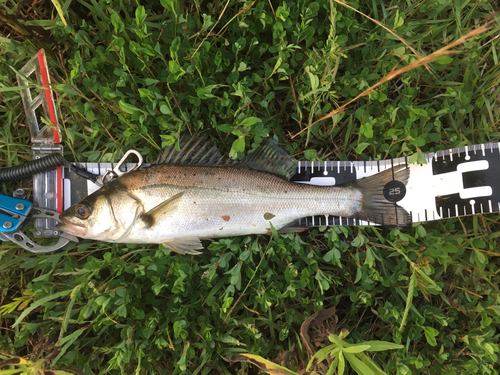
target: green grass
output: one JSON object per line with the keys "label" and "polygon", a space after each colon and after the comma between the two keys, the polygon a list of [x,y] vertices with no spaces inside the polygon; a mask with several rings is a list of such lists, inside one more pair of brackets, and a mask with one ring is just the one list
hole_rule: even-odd
{"label": "green grass", "polygon": [[[0,123],[0,157],[3,166],[17,165],[30,159],[29,136],[18,91],[9,89],[15,85],[15,69],[19,70],[39,48],[45,47],[55,90],[67,159],[78,161],[116,161],[130,148],[138,149],[150,163],[162,147],[175,143],[184,132],[205,129],[225,153],[239,159],[270,137],[275,137],[294,158],[314,160],[381,159],[499,140],[499,104],[500,85],[498,1],[452,1],[446,0],[349,2],[351,6],[387,26],[425,57],[486,22],[492,28],[457,48],[459,52],[416,69],[386,83],[330,119],[309,125],[352,99],[396,68],[409,65],[417,57],[403,42],[362,15],[332,1],[176,1],[83,0],[51,1],[60,5],[67,28],[51,3],[0,1]],[[327,333],[351,332],[345,340],[351,344],[379,340],[404,345],[401,349],[369,353],[374,362],[389,374],[497,374],[500,308],[499,286],[499,214],[491,214],[419,224],[406,231],[377,228],[331,227],[277,237],[253,236],[225,239],[211,243],[200,257],[174,255],[161,246],[123,245],[83,241],[51,255],[33,255],[4,242],[0,250],[0,360],[20,357],[48,368],[91,374],[246,374],[259,372],[252,364],[227,362],[232,355],[251,353],[278,362],[296,372],[306,368],[310,356],[300,339],[300,325],[313,313],[336,305],[337,325],[328,320],[329,331],[313,328],[318,350],[330,344]],[[2,184],[2,193],[9,193],[20,184]],[[316,366],[315,371],[323,375],[325,367]]]}

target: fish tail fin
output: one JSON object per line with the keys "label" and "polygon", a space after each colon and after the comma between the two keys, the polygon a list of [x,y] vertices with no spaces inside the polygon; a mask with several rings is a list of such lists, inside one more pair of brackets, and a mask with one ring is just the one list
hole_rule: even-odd
{"label": "fish tail fin", "polygon": [[352,184],[352,187],[358,189],[363,195],[362,209],[354,216],[358,219],[372,223],[376,223],[385,226],[391,226],[400,228],[405,227],[411,224],[411,216],[405,209],[396,203],[406,195],[406,186],[408,182],[410,170],[404,165],[400,165],[376,174],[372,176],[361,179]]}

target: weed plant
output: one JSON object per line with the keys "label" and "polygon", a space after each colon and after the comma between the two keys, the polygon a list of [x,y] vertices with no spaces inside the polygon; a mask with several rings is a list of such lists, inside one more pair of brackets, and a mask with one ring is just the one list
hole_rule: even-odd
{"label": "weed plant", "polygon": [[[0,157],[3,168],[31,160],[29,136],[14,75],[40,47],[46,49],[68,160],[99,162],[117,161],[129,148],[136,148],[151,163],[164,146],[176,144],[183,133],[206,129],[224,153],[239,159],[272,136],[299,160],[371,160],[405,156],[421,162],[423,153],[466,145],[500,141],[499,2],[490,0],[352,1],[347,5],[335,0],[305,1],[246,0],[208,1],[55,0],[41,2],[0,0]],[[313,352],[327,346],[344,329],[350,331],[346,346],[376,341],[394,342],[393,349],[366,354],[381,369],[392,374],[497,374],[500,319],[499,258],[500,215],[490,214],[418,224],[407,230],[369,227],[320,227],[301,234],[238,237],[213,241],[199,257],[180,256],[159,245],[129,245],[82,241],[53,254],[35,255],[3,242],[0,251],[0,356],[1,374],[48,369],[81,374],[246,374],[260,371],[252,364],[228,360],[247,353],[274,361],[293,372],[326,373],[329,367],[313,361],[301,338],[300,327],[310,315],[336,306],[336,324],[333,317],[314,328]],[[397,67],[403,67],[443,47],[484,24],[491,28],[455,48],[455,52],[386,82],[328,119],[316,122],[373,85]],[[1,184],[2,193],[9,193],[21,184]]]}

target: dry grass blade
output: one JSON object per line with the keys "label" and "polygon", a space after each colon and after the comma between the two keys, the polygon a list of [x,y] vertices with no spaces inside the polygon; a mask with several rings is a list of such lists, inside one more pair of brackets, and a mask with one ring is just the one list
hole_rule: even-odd
{"label": "dry grass blade", "polygon": [[[339,4],[360,14],[383,28],[391,34],[397,38],[409,48],[419,59],[423,57],[405,40],[383,24],[379,21],[372,18],[358,10],[339,0],[332,0]],[[429,68],[426,64],[424,64],[429,72],[432,74],[432,73]]]}
{"label": "dry grass blade", "polygon": [[[229,4],[230,0],[228,0],[222,11],[219,16],[212,28],[203,39],[192,55],[191,58],[193,58],[197,53],[200,48],[205,42],[212,34],[215,28],[221,19],[225,12]],[[217,35],[220,35],[221,33],[233,19],[242,14],[247,10],[253,6],[255,2],[252,2],[239,11],[226,25],[224,25]],[[198,33],[194,35],[191,38],[197,35]]]}
{"label": "dry grass blade", "polygon": [[202,41],[191,56],[191,58],[194,58],[200,48],[205,42],[212,34],[213,31],[221,19],[225,12],[229,4],[230,0],[228,0],[222,11],[219,16],[217,20],[212,28],[203,39]]}
{"label": "dry grass blade", "polygon": [[63,8],[59,0],[51,0],[57,12],[65,26],[68,26],[67,22],[64,16],[64,13]]}
{"label": "dry grass blade", "polygon": [[354,102],[360,98],[369,94],[376,88],[389,81],[401,75],[418,67],[432,62],[441,56],[453,53],[457,53],[460,51],[454,51],[453,48],[465,42],[469,39],[473,37],[489,30],[489,27],[480,27],[477,29],[472,31],[453,42],[427,56],[417,60],[402,68],[398,69],[394,69],[385,76],[378,82],[361,93],[353,99],[309,125],[291,137],[293,139],[311,127],[319,122],[330,118],[346,109],[348,105]]}

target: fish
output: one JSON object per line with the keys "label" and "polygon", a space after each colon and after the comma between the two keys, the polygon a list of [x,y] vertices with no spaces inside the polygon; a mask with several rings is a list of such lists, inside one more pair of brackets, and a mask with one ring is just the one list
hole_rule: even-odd
{"label": "fish", "polygon": [[271,137],[267,142],[238,162],[222,155],[216,146],[207,141],[207,135],[190,137],[181,137],[181,147],[178,151],[172,146],[162,153],[152,165],[123,175],[113,180],[77,204],[64,211],[60,216],[62,232],[82,238],[108,242],[138,244],[161,244],[178,253],[196,255],[203,249],[202,240],[256,234],[269,234],[273,226],[278,232],[299,232],[309,228],[299,222],[301,218],[320,215],[331,215],[358,219],[394,227],[405,227],[411,223],[410,215],[405,209],[385,198],[383,189],[393,180],[407,185],[410,171],[405,165],[396,167],[346,185],[336,186],[316,186],[291,182],[290,178],[297,172],[297,163]]}

